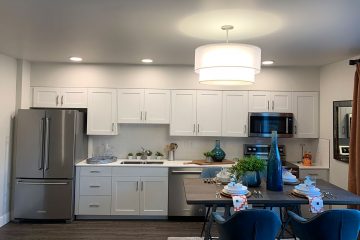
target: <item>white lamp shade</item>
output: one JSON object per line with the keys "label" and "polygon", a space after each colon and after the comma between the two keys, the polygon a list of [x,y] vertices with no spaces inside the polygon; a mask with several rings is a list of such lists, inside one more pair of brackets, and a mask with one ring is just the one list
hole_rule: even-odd
{"label": "white lamp shade", "polygon": [[261,68],[261,49],[253,45],[229,43],[222,44],[209,44],[198,47],[195,51],[195,72],[199,74],[199,82],[208,84],[231,85],[245,85],[254,83],[255,79],[255,74],[259,73]]}

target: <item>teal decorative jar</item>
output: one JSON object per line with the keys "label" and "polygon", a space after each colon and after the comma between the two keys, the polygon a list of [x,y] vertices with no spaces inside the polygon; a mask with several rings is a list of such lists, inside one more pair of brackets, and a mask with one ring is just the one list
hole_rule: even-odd
{"label": "teal decorative jar", "polygon": [[216,140],[215,147],[211,152],[213,153],[212,159],[213,157],[214,162],[220,162],[224,159],[226,155],[224,151],[221,149],[220,144],[220,140]]}
{"label": "teal decorative jar", "polygon": [[283,191],[282,170],[282,165],[280,157],[280,155],[278,147],[278,142],[277,131],[272,131],[271,147],[269,156],[267,164],[267,189],[273,191]]}

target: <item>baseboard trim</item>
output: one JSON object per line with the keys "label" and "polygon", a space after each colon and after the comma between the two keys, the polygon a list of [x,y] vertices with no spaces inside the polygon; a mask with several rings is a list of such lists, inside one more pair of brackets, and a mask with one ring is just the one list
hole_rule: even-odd
{"label": "baseboard trim", "polygon": [[1,227],[7,224],[10,220],[10,216],[9,212],[1,216],[0,217],[0,227]]}

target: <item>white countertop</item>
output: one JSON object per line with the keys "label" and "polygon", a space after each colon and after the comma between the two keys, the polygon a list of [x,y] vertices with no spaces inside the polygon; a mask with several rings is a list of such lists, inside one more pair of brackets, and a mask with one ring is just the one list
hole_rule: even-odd
{"label": "white countertop", "polygon": [[310,166],[305,166],[301,163],[293,163],[298,166],[299,166],[299,169],[315,169],[313,170],[320,169],[329,169],[329,167],[328,166],[316,165],[317,164]]}
{"label": "white countertop", "polygon": [[191,168],[198,167],[200,168],[205,167],[227,167],[225,168],[231,167],[231,164],[211,165],[206,165],[188,164],[192,161],[190,160],[179,160],[171,161],[164,159],[165,160],[160,160],[152,159],[148,161],[155,162],[165,162],[162,164],[121,164],[122,161],[132,161],[133,160],[124,159],[118,159],[118,160],[112,163],[106,164],[87,164],[85,159],[74,166],[81,167],[113,167],[117,166],[122,167],[163,167],[167,168],[172,167],[187,167]]}

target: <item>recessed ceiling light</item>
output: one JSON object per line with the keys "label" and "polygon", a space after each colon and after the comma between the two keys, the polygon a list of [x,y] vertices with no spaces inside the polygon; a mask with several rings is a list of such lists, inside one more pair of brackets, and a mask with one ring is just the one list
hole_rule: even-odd
{"label": "recessed ceiling light", "polygon": [[267,61],[263,61],[262,64],[265,65],[270,65],[274,64],[274,61],[270,60],[265,60]]}
{"label": "recessed ceiling light", "polygon": [[144,63],[151,63],[154,61],[151,59],[142,59],[141,61]]}
{"label": "recessed ceiling light", "polygon": [[73,56],[74,57],[70,57],[69,60],[75,62],[81,62],[83,59],[81,57],[77,57]]}

